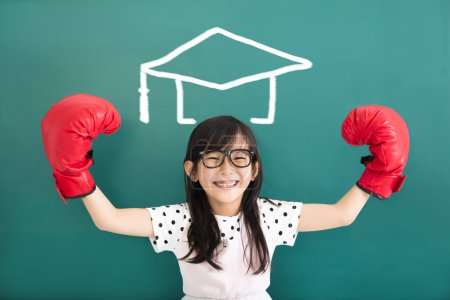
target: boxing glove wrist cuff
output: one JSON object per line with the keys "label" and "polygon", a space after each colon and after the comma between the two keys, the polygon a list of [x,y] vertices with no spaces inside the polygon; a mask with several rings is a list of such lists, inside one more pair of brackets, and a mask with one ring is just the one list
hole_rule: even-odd
{"label": "boxing glove wrist cuff", "polygon": [[357,183],[357,186],[366,192],[375,197],[382,200],[389,198],[391,194],[400,190],[402,185],[406,178],[406,175],[403,176],[401,175],[385,174],[371,171],[369,168],[366,168],[361,177]]}
{"label": "boxing glove wrist cuff", "polygon": [[357,187],[361,189],[363,191],[367,193],[371,196],[375,197],[381,200],[386,200],[386,198],[385,198],[380,195],[376,194],[373,192],[369,190],[360,184],[359,182],[360,181],[356,182]]}
{"label": "boxing glove wrist cuff", "polygon": [[78,198],[86,196],[90,194],[95,190],[96,186],[93,178],[89,171],[90,170],[83,170],[76,174],[77,175],[71,174],[69,175],[56,172],[53,173],[56,183],[57,189],[61,196],[68,199],[73,198]]}

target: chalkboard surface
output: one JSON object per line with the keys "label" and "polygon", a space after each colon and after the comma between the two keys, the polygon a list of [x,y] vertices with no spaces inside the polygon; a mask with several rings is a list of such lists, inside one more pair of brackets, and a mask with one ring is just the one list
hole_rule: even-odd
{"label": "chalkboard surface", "polygon": [[[269,293],[275,299],[450,299],[450,202],[448,194],[450,182],[450,95],[449,56],[450,2],[446,0],[414,1],[85,1],[5,1],[0,1],[0,147],[1,166],[0,237],[0,299],[180,299],[183,294],[178,264],[172,253],[155,254],[148,239],[111,234],[96,229],[80,199],[75,199],[64,205],[57,194],[41,141],[40,121],[51,106],[63,97],[76,93],[87,93],[108,99],[122,115],[122,126],[115,135],[99,137],[94,143],[95,165],[90,169],[97,183],[116,207],[148,207],[185,202],[182,162],[189,135],[197,122],[216,115],[232,115],[244,121],[253,129],[259,142],[265,178],[261,195],[277,199],[315,203],[335,203],[351,188],[364,170],[358,159],[368,153],[368,147],[351,147],[340,136],[340,126],[347,113],[355,107],[368,104],[386,105],[397,111],[408,125],[411,139],[409,162],[404,172],[408,176],[401,191],[384,202],[371,197],[353,225],[332,230],[299,234],[294,247],[278,247],[274,257]],[[244,38],[240,41],[218,33],[152,70],[172,75],[166,77],[144,72],[146,64],[163,58],[213,28]],[[265,49],[242,41],[251,41],[270,48]],[[267,120],[253,123],[252,118]]]}

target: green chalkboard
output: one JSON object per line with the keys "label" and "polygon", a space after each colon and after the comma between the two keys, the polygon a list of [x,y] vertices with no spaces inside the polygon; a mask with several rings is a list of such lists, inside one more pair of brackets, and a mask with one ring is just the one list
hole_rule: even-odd
{"label": "green chalkboard", "polygon": [[[448,193],[450,182],[450,74],[450,2],[446,0],[306,1],[4,1],[0,2],[0,148],[1,169],[0,192],[0,299],[180,299],[183,294],[178,264],[172,253],[155,254],[148,239],[107,233],[96,228],[80,199],[70,200],[68,206],[62,203],[56,191],[41,140],[40,121],[51,106],[63,97],[76,93],[87,93],[108,99],[122,115],[122,126],[115,135],[99,137],[94,143],[95,165],[90,169],[97,183],[116,207],[150,207],[184,202],[183,160],[188,138],[195,124],[179,122],[185,119],[199,121],[217,115],[232,115],[242,120],[254,130],[259,143],[265,178],[261,196],[307,203],[335,203],[352,187],[363,171],[359,158],[368,154],[368,147],[350,147],[341,137],[340,126],[347,113],[355,107],[368,104],[384,105],[395,109],[408,124],[411,140],[409,161],[404,173],[408,176],[401,191],[384,202],[371,197],[353,225],[332,230],[299,234],[294,247],[277,247],[274,257],[269,294],[275,299],[450,299],[450,203]],[[186,77],[157,76],[146,72],[146,64],[162,58],[214,27],[290,55],[284,57],[218,33],[171,60],[152,68],[157,71]],[[245,77],[249,82],[229,87]],[[265,122],[252,122],[252,118],[270,120]],[[257,80],[251,75],[264,74]]]}

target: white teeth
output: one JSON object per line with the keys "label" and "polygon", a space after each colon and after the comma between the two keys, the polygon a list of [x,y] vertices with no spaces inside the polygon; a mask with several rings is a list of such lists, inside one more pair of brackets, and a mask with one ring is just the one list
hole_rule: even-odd
{"label": "white teeth", "polygon": [[229,188],[235,186],[237,183],[237,181],[233,181],[233,182],[225,184],[226,183],[213,182],[218,186],[224,188]]}

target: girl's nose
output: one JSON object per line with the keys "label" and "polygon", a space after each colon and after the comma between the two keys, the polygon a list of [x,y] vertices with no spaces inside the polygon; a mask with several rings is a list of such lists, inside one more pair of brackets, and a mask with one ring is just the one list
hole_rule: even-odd
{"label": "girl's nose", "polygon": [[225,156],[224,159],[223,163],[219,166],[220,171],[223,172],[230,172],[234,170],[234,167],[231,162],[229,156]]}

